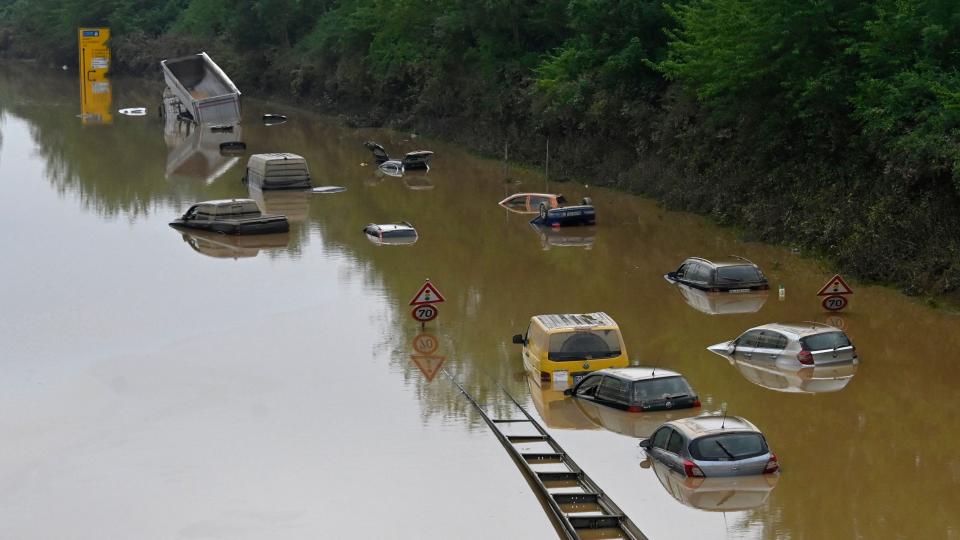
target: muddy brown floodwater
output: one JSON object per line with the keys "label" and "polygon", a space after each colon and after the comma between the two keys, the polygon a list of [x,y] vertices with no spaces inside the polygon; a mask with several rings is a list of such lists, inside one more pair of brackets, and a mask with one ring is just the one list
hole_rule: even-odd
{"label": "muddy brown floodwater", "polygon": [[[0,184],[5,202],[0,222],[0,538],[551,538],[556,532],[509,457],[446,376],[451,374],[492,410],[507,406],[500,384],[543,419],[550,432],[651,538],[960,538],[958,359],[960,320],[886,289],[853,282],[852,304],[834,323],[844,325],[861,355],[858,371],[813,376],[732,364],[704,348],[764,322],[826,320],[815,293],[832,271],[781,247],[746,242],[696,216],[664,211],[651,201],[608,190],[547,182],[538,174],[504,166],[440,141],[380,130],[355,130],[287,106],[246,99],[241,136],[250,152],[291,151],[307,157],[317,185],[345,185],[347,192],[332,195],[250,193],[240,179],[245,159],[219,156],[217,134],[180,130],[155,116],[161,83],[113,80],[113,108],[147,106],[148,117],[115,116],[109,125],[83,125],[75,77],[22,65],[0,64]],[[701,395],[705,412],[727,407],[762,428],[782,464],[781,476],[694,483],[647,464],[637,442],[665,417],[624,413],[564,398],[559,390],[531,385],[523,375],[519,348],[509,341],[535,313],[596,311],[611,313],[622,328],[631,360],[681,371]],[[748,257],[765,269],[774,287],[770,295],[732,304],[678,290],[660,277],[689,255]],[[290,234],[257,238],[178,233],[166,224],[195,201],[248,196],[291,219]],[[592,196],[600,218],[596,227],[543,233],[495,203],[515,191],[561,191],[571,200]],[[430,172],[395,178],[378,174],[361,142],[373,138],[397,153],[422,148],[437,152]],[[407,300],[427,276],[446,294],[438,318],[418,344],[431,358],[412,357],[419,329],[410,318]],[[364,223],[411,220],[422,236],[411,246],[375,246],[360,233]],[[287,124],[265,127],[258,119],[264,111],[290,114]]]}

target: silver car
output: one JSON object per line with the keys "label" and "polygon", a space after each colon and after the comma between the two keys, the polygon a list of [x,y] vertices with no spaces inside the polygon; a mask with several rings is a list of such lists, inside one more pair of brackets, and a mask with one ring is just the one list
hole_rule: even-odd
{"label": "silver car", "polygon": [[810,322],[793,324],[777,323],[764,325],[750,329],[734,340],[711,345],[707,349],[730,360],[738,360],[775,363],[780,366],[789,368],[858,362],[856,349],[845,333],[834,327],[818,323]]}
{"label": "silver car", "polygon": [[715,416],[711,415],[680,419],[668,422],[659,427],[649,439],[642,440],[640,444],[651,458],[688,477],[717,477],[775,473],[780,469],[777,457],[771,452],[763,435],[753,424],[743,418],[732,416]]}

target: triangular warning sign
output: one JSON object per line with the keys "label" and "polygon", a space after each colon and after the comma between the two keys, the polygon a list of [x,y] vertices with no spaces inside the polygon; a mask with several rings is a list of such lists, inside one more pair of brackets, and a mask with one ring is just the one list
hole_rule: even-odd
{"label": "triangular warning sign", "polygon": [[446,356],[413,355],[409,356],[417,366],[430,383],[439,371],[446,359]]}
{"label": "triangular warning sign", "polygon": [[837,274],[830,279],[820,290],[817,294],[819,296],[842,295],[853,294],[852,290],[839,274]]}
{"label": "triangular warning sign", "polygon": [[431,304],[444,302],[445,300],[437,288],[427,280],[410,302],[409,305],[413,306],[414,305]]}

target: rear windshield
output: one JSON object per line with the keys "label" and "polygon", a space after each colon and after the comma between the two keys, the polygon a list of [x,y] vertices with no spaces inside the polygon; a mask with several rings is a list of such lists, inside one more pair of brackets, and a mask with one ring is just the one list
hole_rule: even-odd
{"label": "rear windshield", "polygon": [[615,357],[621,355],[619,334],[618,330],[594,330],[590,331],[570,331],[550,335],[548,358],[552,360],[568,360],[606,358]]}
{"label": "rear windshield", "polygon": [[657,399],[682,397],[692,395],[693,392],[686,380],[681,377],[677,376],[638,381],[633,384],[633,401],[640,402]]}
{"label": "rear windshield", "polygon": [[837,331],[812,335],[801,339],[804,350],[808,350],[812,351],[838,348],[850,346],[852,344],[843,332]]}
{"label": "rear windshield", "polygon": [[730,266],[720,267],[717,272],[717,278],[719,282],[727,283],[746,282],[752,282],[761,281],[765,278],[756,267],[751,265],[742,265],[740,266]]}
{"label": "rear windshield", "polygon": [[416,237],[418,233],[414,230],[410,229],[397,229],[395,230],[391,230],[383,231],[383,237],[396,238]]}
{"label": "rear windshield", "polygon": [[768,450],[765,440],[759,433],[730,433],[704,437],[693,441],[690,445],[690,453],[696,459],[702,461],[725,461],[745,459],[765,454]]}

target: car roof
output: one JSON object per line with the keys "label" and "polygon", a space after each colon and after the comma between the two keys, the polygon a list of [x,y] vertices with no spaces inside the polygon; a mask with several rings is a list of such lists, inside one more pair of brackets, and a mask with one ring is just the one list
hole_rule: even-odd
{"label": "car roof", "polygon": [[373,223],[366,225],[365,229],[372,229],[385,232],[387,231],[406,230],[411,230],[415,231],[414,227],[408,223],[402,222],[403,223],[387,224],[373,224]]}
{"label": "car roof", "polygon": [[791,335],[793,337],[798,339],[806,336],[830,332],[843,332],[839,329],[822,323],[812,322],[803,322],[801,323],[772,323],[749,329],[752,330],[761,330],[768,329]]}
{"label": "car roof", "polygon": [[548,330],[569,329],[587,329],[596,327],[611,326],[616,327],[617,323],[607,314],[603,312],[593,312],[595,313],[573,314],[552,314],[536,315],[532,318],[535,319]]}
{"label": "car roof", "polygon": [[628,367],[626,368],[608,368],[599,370],[595,373],[609,374],[624,379],[632,381],[647,379],[652,379],[682,376],[680,373],[661,368],[647,367]]}
{"label": "car roof", "polygon": [[753,432],[760,433],[759,429],[744,418],[736,416],[703,415],[701,416],[679,419],[665,423],[675,428],[690,439],[727,432]]}
{"label": "car roof", "polygon": [[252,199],[220,199],[218,200],[212,200],[195,203],[197,205],[214,205],[218,206],[223,205],[228,205],[250,203],[257,203]]}
{"label": "car roof", "polygon": [[689,257],[687,261],[693,260],[699,262],[704,263],[717,268],[723,267],[740,266],[745,266],[756,267],[756,264],[747,259],[736,256],[731,256],[733,257],[725,259],[711,260],[700,257]]}

